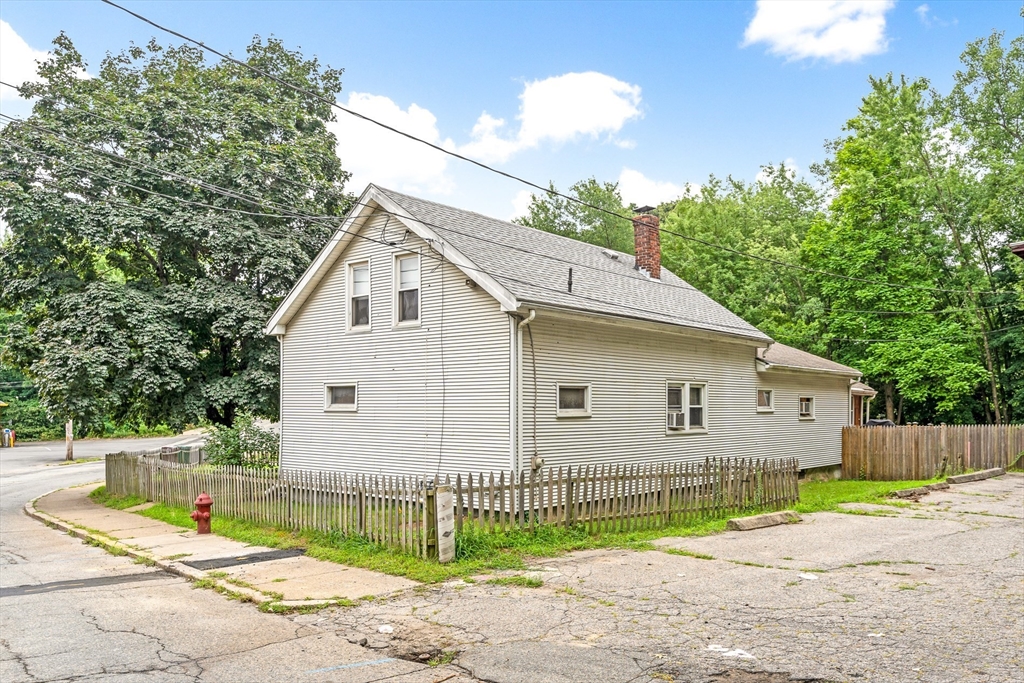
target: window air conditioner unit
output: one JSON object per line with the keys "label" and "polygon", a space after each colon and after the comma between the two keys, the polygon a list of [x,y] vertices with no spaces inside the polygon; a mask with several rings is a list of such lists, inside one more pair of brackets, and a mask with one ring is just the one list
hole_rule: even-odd
{"label": "window air conditioner unit", "polygon": [[685,429],[685,420],[684,413],[679,412],[677,413],[668,413],[668,427],[672,429]]}

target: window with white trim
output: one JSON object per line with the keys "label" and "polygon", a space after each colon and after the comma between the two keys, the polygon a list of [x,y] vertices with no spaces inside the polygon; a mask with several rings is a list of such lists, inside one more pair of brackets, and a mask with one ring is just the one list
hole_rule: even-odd
{"label": "window with white trim", "polygon": [[680,382],[668,382],[667,387],[666,399],[667,403],[667,427],[672,430],[679,431],[704,431],[707,427],[707,387],[706,383]]}
{"label": "window with white trim", "polygon": [[368,328],[370,323],[370,274],[368,261],[350,265],[350,317],[349,322],[350,328]]}
{"label": "window with white trim", "polygon": [[332,411],[355,411],[357,408],[357,384],[353,383],[347,384],[331,384],[325,385],[325,410]]}
{"label": "window with white trim", "polygon": [[420,262],[418,254],[396,257],[396,323],[418,322],[420,317]]}
{"label": "window with white trim", "polygon": [[562,417],[572,417],[589,416],[591,412],[591,386],[586,384],[557,384],[557,416]]}
{"label": "window with white trim", "polygon": [[757,412],[773,412],[774,408],[773,399],[773,390],[769,389],[757,389]]}
{"label": "window with white trim", "polygon": [[799,419],[814,419],[814,396],[802,396],[798,398],[799,404]]}

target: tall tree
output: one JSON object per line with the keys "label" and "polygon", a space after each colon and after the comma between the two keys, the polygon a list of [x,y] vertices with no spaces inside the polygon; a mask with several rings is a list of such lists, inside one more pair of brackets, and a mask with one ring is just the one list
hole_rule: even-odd
{"label": "tall tree", "polygon": [[[278,409],[277,343],[261,334],[266,319],[325,241],[352,200],[342,188],[347,177],[335,153],[335,139],[324,125],[333,118],[330,107],[318,98],[287,88],[228,61],[207,64],[201,51],[188,47],[163,48],[153,42],[104,59],[95,77],[83,77],[87,67],[69,39],[61,33],[49,60],[39,67],[40,81],[21,86],[22,96],[36,99],[28,120],[9,123],[0,134],[0,209],[11,230],[0,251],[0,308],[23,313],[10,328],[3,351],[6,362],[25,371],[37,384],[42,402],[54,418],[93,425],[105,416],[176,424],[203,419],[229,426],[241,410],[274,417]],[[247,63],[331,101],[341,89],[341,73],[286,49],[280,41],[255,38],[247,50]]]}
{"label": "tall tree", "polygon": [[947,230],[948,222],[936,206],[936,183],[928,174],[940,172],[935,158],[936,122],[929,115],[926,101],[927,81],[896,81],[890,77],[871,80],[872,91],[864,100],[859,114],[846,124],[847,135],[833,143],[833,156],[823,168],[835,191],[828,218],[816,222],[803,242],[802,257],[811,267],[846,277],[817,276],[816,286],[827,307],[825,340],[831,354],[865,372],[869,379],[881,385],[888,418],[901,420],[904,399],[941,419],[970,420],[970,411],[964,412],[965,403],[988,376],[977,340],[977,323],[960,292],[973,280],[966,258]]}
{"label": "tall tree", "polygon": [[987,306],[978,310],[984,314],[1004,400],[1006,422],[1024,418],[1024,295],[1024,263],[1007,250],[1008,243],[1024,240],[1024,37],[1017,37],[1004,46],[1003,34],[996,32],[986,38],[970,42],[961,57],[963,67],[955,75],[955,84],[948,98],[936,97],[939,110],[955,142],[958,160],[965,169],[961,183],[971,191],[970,212],[964,238],[974,245],[985,288],[996,293],[981,298]]}
{"label": "tall tree", "polygon": [[714,177],[702,186],[699,194],[689,195],[662,209],[666,231],[662,238],[663,262],[669,269],[720,303],[780,341],[806,348],[812,347],[820,331],[817,320],[821,311],[821,303],[807,287],[811,284],[803,271],[763,260],[758,260],[723,250],[721,246],[783,264],[799,265],[801,243],[812,223],[821,213],[821,193],[807,182],[797,178],[794,171],[781,164],[765,166],[755,183],[746,183],[730,178],[723,181]]}
{"label": "tall tree", "polygon": [[514,219],[516,223],[630,254],[634,251],[632,221],[615,216],[630,216],[632,211],[624,205],[616,183],[599,183],[594,177],[572,185],[568,194],[587,205],[570,201],[556,195],[554,184],[550,186],[552,193],[540,196],[533,194],[526,216]]}

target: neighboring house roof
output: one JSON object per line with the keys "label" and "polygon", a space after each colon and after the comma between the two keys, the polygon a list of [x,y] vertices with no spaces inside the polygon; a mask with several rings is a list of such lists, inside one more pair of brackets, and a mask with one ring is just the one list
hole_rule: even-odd
{"label": "neighboring house roof", "polygon": [[1013,253],[1022,258],[1024,258],[1024,242],[1018,242],[1012,243],[1009,246],[1012,252]]}
{"label": "neighboring house roof", "polygon": [[[634,268],[634,257],[590,244],[370,185],[342,228],[353,233],[376,207],[389,211],[499,300],[506,310],[548,307],[659,323],[714,332],[768,343],[772,339],[663,267],[661,281],[654,281]],[[268,334],[289,321],[352,237],[339,232],[317,258],[279,308],[267,327]],[[568,292],[569,268],[573,268],[572,293]]]}
{"label": "neighboring house roof", "polygon": [[858,377],[862,374],[855,369],[780,343],[775,343],[766,349],[757,349],[757,359],[770,367],[775,366],[783,368],[831,373],[847,375],[853,377]]}
{"label": "neighboring house roof", "polygon": [[856,395],[874,397],[878,392],[865,383],[857,381],[851,383],[850,388],[851,394]]}

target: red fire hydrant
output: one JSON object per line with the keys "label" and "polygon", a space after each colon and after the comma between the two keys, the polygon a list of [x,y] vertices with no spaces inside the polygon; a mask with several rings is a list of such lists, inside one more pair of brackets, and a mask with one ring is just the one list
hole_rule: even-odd
{"label": "red fire hydrant", "polygon": [[190,514],[191,519],[197,522],[197,534],[207,534],[211,533],[211,514],[210,510],[213,502],[212,498],[205,492],[202,492],[196,499],[195,504],[197,509]]}

